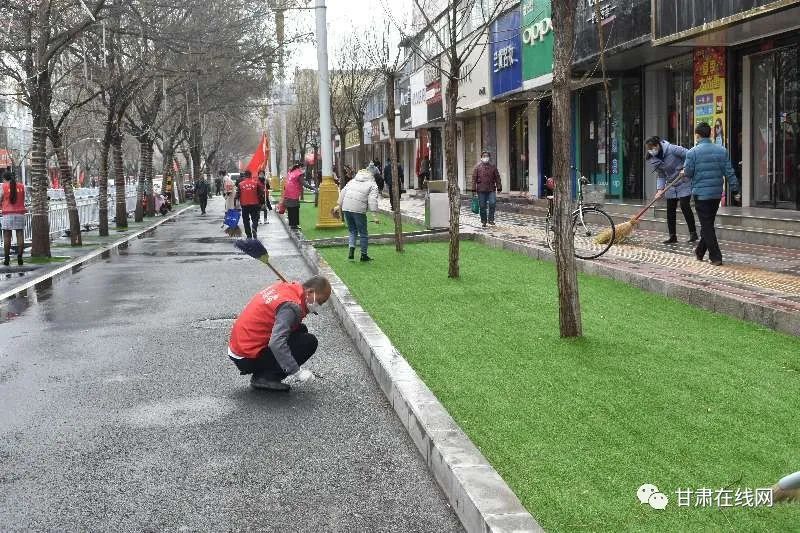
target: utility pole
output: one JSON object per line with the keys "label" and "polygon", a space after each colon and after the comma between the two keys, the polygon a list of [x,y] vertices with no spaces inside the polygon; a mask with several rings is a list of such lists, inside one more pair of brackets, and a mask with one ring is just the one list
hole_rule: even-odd
{"label": "utility pole", "polygon": [[322,183],[319,189],[319,203],[317,228],[340,227],[343,223],[331,214],[332,209],[338,201],[338,188],[333,179],[333,158],[331,136],[330,78],[328,66],[326,14],[325,0],[315,0],[317,51],[319,84],[320,136],[319,135],[322,159]]}

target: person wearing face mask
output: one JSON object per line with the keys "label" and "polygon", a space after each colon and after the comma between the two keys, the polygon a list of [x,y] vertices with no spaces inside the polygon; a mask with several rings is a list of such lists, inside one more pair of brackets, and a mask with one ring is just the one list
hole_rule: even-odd
{"label": "person wearing face mask", "polygon": [[[650,168],[657,176],[657,190],[665,189],[666,184],[674,180],[682,171],[688,150],[681,146],[672,144],[655,136],[646,140],[647,155],[646,160]],[[667,224],[669,237],[663,244],[670,244],[677,243],[676,218],[677,206],[680,205],[689,233],[689,238],[687,242],[692,243],[698,240],[695,221],[691,206],[691,184],[689,180],[683,180],[667,191],[664,196],[667,200]]]}
{"label": "person wearing face mask", "polygon": [[501,192],[502,188],[500,176],[497,167],[490,163],[490,152],[484,150],[481,154],[481,160],[475,168],[472,177],[472,187],[479,199],[480,215],[482,226],[486,229],[487,223],[493,226],[495,225],[495,219],[496,193]]}
{"label": "person wearing face mask", "polygon": [[296,282],[278,282],[264,288],[252,298],[233,325],[227,354],[242,375],[251,375],[250,384],[254,389],[282,392],[289,391],[291,387],[284,380],[302,383],[314,378],[312,371],[300,368],[315,352],[318,346],[318,340],[302,322],[309,313],[317,315],[321,307],[330,298],[331,288],[329,281],[321,276],[314,276],[301,284]]}

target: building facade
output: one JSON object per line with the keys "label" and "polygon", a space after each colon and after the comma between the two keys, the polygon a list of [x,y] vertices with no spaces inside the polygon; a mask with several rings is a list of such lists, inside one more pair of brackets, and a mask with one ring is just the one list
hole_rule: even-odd
{"label": "building facade", "polygon": [[32,118],[29,109],[12,96],[2,96],[2,94],[14,94],[14,83],[10,80],[0,78],[0,168],[13,167],[18,176],[25,178],[27,174],[27,163],[32,143]]}

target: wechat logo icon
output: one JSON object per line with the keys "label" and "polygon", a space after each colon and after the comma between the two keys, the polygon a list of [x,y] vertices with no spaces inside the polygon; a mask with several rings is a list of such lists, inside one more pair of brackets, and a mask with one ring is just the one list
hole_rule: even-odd
{"label": "wechat logo icon", "polygon": [[643,484],[638,488],[636,495],[641,504],[649,504],[654,509],[659,510],[663,510],[667,507],[668,501],[667,496],[660,492],[656,486],[652,484]]}

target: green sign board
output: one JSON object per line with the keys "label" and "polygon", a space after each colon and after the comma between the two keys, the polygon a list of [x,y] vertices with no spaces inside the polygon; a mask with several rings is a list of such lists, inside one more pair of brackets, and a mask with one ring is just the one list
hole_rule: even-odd
{"label": "green sign board", "polygon": [[533,80],[542,76],[552,74],[554,36],[551,15],[551,0],[522,0],[522,42],[523,52],[522,56],[523,80]]}

